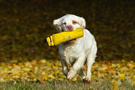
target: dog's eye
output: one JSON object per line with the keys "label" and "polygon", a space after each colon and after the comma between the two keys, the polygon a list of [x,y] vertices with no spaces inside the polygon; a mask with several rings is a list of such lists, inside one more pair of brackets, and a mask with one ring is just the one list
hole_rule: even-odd
{"label": "dog's eye", "polygon": [[65,21],[62,25],[66,25]]}
{"label": "dog's eye", "polygon": [[77,24],[77,22],[73,20],[72,22],[73,24]]}

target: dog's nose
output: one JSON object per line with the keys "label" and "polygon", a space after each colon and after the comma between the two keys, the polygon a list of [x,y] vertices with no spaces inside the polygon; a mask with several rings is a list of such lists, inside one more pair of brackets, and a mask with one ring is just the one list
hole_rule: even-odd
{"label": "dog's nose", "polygon": [[68,30],[72,31],[73,29],[72,25],[68,25],[67,28]]}

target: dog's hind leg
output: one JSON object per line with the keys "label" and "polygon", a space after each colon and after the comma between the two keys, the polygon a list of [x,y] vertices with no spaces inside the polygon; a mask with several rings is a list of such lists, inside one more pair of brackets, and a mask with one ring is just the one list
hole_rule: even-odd
{"label": "dog's hind leg", "polygon": [[86,75],[83,68],[79,70],[79,74],[84,80],[86,77]]}
{"label": "dog's hind leg", "polygon": [[95,59],[97,51],[97,47],[95,45],[90,51],[88,54],[87,59],[87,63],[86,61],[87,67],[87,73],[86,78],[83,79],[83,81],[88,82],[90,82],[91,78],[91,72],[92,66],[95,61]]}

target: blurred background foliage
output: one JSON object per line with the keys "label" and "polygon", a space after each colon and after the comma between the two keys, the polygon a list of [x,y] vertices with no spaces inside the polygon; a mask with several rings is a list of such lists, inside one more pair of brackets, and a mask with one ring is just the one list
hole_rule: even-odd
{"label": "blurred background foliage", "polygon": [[69,14],[73,14],[84,17],[85,18],[87,23],[86,27],[95,37],[98,45],[98,49],[97,60],[117,60],[121,59],[130,60],[135,60],[135,24],[135,5],[134,0],[82,0],[67,0],[69,1],[61,0],[0,0],[0,61],[8,62],[29,61],[35,59],[39,60],[42,59],[57,60],[59,59],[58,50],[57,46],[51,47],[50,47],[45,43],[43,42],[46,37],[54,33],[56,33],[56,31],[52,24],[53,20],[62,16],[69,13]]}

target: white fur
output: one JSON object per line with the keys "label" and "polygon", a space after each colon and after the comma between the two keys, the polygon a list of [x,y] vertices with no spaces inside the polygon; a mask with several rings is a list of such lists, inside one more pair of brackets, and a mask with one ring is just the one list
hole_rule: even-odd
{"label": "white fur", "polygon": [[[77,16],[69,14],[66,15],[58,19],[54,20],[53,24],[54,24],[59,32],[65,31],[69,31],[68,30],[67,26],[71,25],[73,28],[73,30],[77,28],[83,28],[84,33],[84,36],[75,40],[66,42],[59,45],[59,52],[62,65],[63,69],[63,73],[67,76],[67,79],[71,79],[78,73],[81,75],[84,80],[89,82],[91,79],[91,70],[92,66],[95,61],[95,59],[97,51],[97,47],[95,39],[93,35],[86,29],[84,29],[86,27],[86,23],[84,18]],[[83,67],[86,62],[87,68],[87,74],[84,73],[83,68]],[[68,65],[71,64],[72,66],[69,71],[67,68],[67,64]],[[73,20],[77,22],[77,24],[73,24],[72,22]]]}

